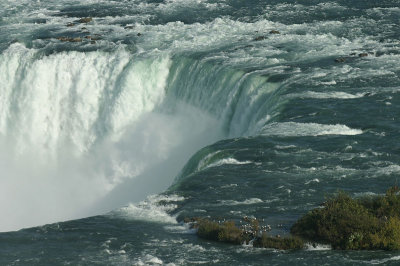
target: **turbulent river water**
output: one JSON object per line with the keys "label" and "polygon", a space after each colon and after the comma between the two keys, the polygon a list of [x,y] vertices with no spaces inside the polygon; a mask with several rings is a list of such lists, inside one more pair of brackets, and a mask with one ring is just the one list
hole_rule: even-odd
{"label": "turbulent river water", "polygon": [[0,212],[0,265],[270,265],[311,265],[398,264],[400,253],[379,251],[335,251],[324,245],[288,252],[254,248],[250,245],[232,246],[199,239],[182,221],[184,217],[205,217],[238,221],[244,216],[261,218],[273,228],[270,234],[287,235],[292,224],[307,211],[320,205],[328,194],[343,190],[354,196],[381,194],[391,185],[397,184],[400,170],[400,4],[398,0],[331,1],[301,0],[242,1],[236,0],[36,0],[1,0],[0,5]]}

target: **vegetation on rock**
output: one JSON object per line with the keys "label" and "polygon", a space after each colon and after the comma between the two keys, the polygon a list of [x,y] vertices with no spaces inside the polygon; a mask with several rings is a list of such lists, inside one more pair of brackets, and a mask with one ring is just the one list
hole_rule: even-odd
{"label": "vegetation on rock", "polygon": [[259,221],[254,218],[243,217],[246,224],[237,227],[234,221],[223,221],[218,222],[207,219],[197,218],[185,219],[184,223],[190,223],[192,227],[197,229],[197,235],[201,238],[221,242],[234,244],[253,243],[253,247],[271,248],[284,250],[291,249],[300,249],[304,247],[304,241],[316,242],[330,244],[334,249],[353,250],[370,250],[374,249],[389,250],[400,250],[400,188],[395,186],[388,189],[384,196],[371,196],[354,199],[344,192],[340,192],[330,198],[320,207],[312,210],[297,221],[291,228],[291,236],[281,238],[280,236],[272,237],[267,234],[270,226],[260,226]]}
{"label": "vegetation on rock", "polygon": [[235,223],[232,221],[227,221],[221,224],[206,219],[198,220],[198,228],[197,235],[202,238],[222,242],[236,244],[240,244],[244,242],[249,240],[247,236],[244,231],[235,226]]}
{"label": "vegetation on rock", "polygon": [[252,242],[254,247],[263,248],[271,248],[284,250],[293,249],[300,249],[304,247],[304,243],[299,237],[287,237],[281,238],[280,236],[274,237],[268,236],[267,232],[259,229],[261,228],[257,219],[244,218],[249,223],[240,227],[236,226],[234,221],[217,222],[206,219],[195,218],[193,219],[186,219],[185,222],[194,222],[192,227],[197,228],[197,235],[201,238],[221,242],[235,244],[239,245],[240,244]]}
{"label": "vegetation on rock", "polygon": [[291,237],[293,236],[286,237],[280,238],[282,237],[271,237],[267,235],[268,234],[264,232],[261,236],[256,238],[253,243],[253,247],[271,248],[283,250],[289,250],[300,249],[304,248],[304,242],[301,238],[297,237]]}
{"label": "vegetation on rock", "polygon": [[322,207],[312,210],[296,222],[291,229],[292,234],[308,240],[332,244],[333,249],[348,249],[353,250],[370,249],[396,250],[400,249],[400,201],[399,188],[396,186],[390,188],[384,196],[366,197],[358,199],[353,199],[348,195],[342,192],[326,201]]}

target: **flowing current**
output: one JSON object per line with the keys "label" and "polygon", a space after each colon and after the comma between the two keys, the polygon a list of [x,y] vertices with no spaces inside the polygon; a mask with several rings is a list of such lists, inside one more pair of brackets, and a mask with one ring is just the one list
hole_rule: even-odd
{"label": "flowing current", "polygon": [[[2,54],[2,77],[6,81],[2,88],[1,128],[3,165],[1,170],[4,175],[2,182],[2,210],[6,211],[6,219],[2,219],[2,230],[12,229],[79,217],[119,206],[118,198],[124,195],[110,195],[116,187],[134,178],[145,186],[146,192],[134,189],[130,192],[134,198],[146,196],[142,193],[159,192],[168,186],[191,152],[217,139],[219,134],[218,124],[214,118],[196,109],[175,101],[173,108],[164,103],[166,96],[165,92],[171,61],[166,54],[147,59],[136,59],[125,51],[109,52],[63,52],[38,58],[38,51],[14,44]],[[95,206],[98,210],[94,210],[92,205],[106,196],[117,203],[107,202],[107,206]],[[154,171],[151,176],[145,176],[148,171]]]}
{"label": "flowing current", "polygon": [[227,246],[200,240],[180,222],[186,217],[204,217],[239,220],[244,216],[260,217],[271,225],[273,234],[287,234],[292,224],[302,215],[322,202],[325,195],[341,189],[355,196],[383,193],[387,187],[396,183],[400,168],[399,145],[400,4],[396,1],[265,1],[204,0],[34,1],[4,1],[0,3],[0,211],[0,264],[27,265],[91,264],[128,265],[247,264],[251,265],[296,263],[319,264],[328,260],[328,264],[397,264],[399,254],[387,252],[351,252],[343,254],[322,245],[294,253],[284,253],[245,246]]}

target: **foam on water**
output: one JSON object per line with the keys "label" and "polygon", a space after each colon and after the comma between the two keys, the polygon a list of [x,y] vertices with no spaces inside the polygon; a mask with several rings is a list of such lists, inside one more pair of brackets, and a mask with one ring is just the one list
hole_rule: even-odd
{"label": "foam on water", "polygon": [[243,201],[229,200],[220,200],[218,204],[219,205],[233,206],[238,205],[250,205],[264,203],[267,201],[264,201],[258,198],[251,198]]}
{"label": "foam on water", "polygon": [[332,250],[332,247],[330,245],[316,244],[312,244],[308,243],[307,245],[306,243],[306,247],[307,251],[321,251]]}
{"label": "foam on water", "polygon": [[169,215],[169,211],[170,212],[177,208],[176,202],[183,201],[185,198],[174,195],[167,196],[159,195],[151,195],[145,200],[139,203],[135,204],[131,204],[118,210],[114,211],[109,214],[112,217],[124,218],[124,219],[145,221],[162,223],[177,224],[176,218]]}
{"label": "foam on water", "polygon": [[321,181],[317,178],[314,178],[314,179],[306,181],[305,184],[306,185],[313,183],[318,183]]}
{"label": "foam on water", "polygon": [[[142,266],[147,265],[162,265],[164,264],[162,260],[155,256],[148,254],[147,254],[142,257],[137,259],[133,264],[134,265]],[[172,266],[176,264],[166,264]]]}
{"label": "foam on water", "polygon": [[300,98],[306,98],[325,99],[355,99],[363,97],[365,95],[362,93],[352,94],[344,92],[321,92],[307,91],[309,92],[294,94],[288,94],[287,97],[291,98],[295,98],[299,97]]}
{"label": "foam on water", "polygon": [[328,125],[313,123],[305,123],[287,122],[283,122],[279,123],[275,122],[266,125],[262,130],[262,135],[293,136],[310,136],[333,135],[358,135],[363,133],[363,131],[358,129],[353,129],[346,126],[338,124],[334,125]]}
{"label": "foam on water", "polygon": [[228,165],[237,165],[250,164],[254,162],[248,161],[239,161],[233,158],[225,158],[227,159],[223,159],[208,165],[207,166],[206,168],[216,167],[227,164]]}
{"label": "foam on water", "polygon": [[203,171],[203,170],[214,167],[218,167],[224,165],[245,165],[255,163],[251,161],[240,161],[232,157],[224,158],[222,158],[226,156],[223,152],[219,151],[215,151],[206,155],[197,162],[197,168],[196,166],[195,172]]}
{"label": "foam on water", "polygon": [[391,165],[384,167],[375,169],[376,173],[374,174],[379,175],[388,175],[400,173],[400,165],[392,164]]}
{"label": "foam on water", "polygon": [[373,260],[369,261],[370,263],[375,265],[376,264],[385,264],[389,262],[399,261],[400,260],[400,256],[393,256],[393,257],[382,259]]}

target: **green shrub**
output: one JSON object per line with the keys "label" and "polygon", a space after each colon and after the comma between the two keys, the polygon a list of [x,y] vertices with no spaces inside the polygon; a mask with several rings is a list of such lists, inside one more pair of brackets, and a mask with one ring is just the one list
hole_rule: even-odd
{"label": "green shrub", "polygon": [[221,243],[222,242],[237,244],[242,244],[245,240],[245,238],[243,232],[237,227],[236,227],[234,222],[232,221],[227,221],[229,222],[225,222],[221,227],[220,225],[220,230],[218,234],[218,239]]}
{"label": "green shrub", "polygon": [[297,237],[286,237],[282,238],[278,237],[269,237],[266,232],[264,232],[261,237],[256,238],[253,243],[253,247],[271,248],[283,250],[301,249],[305,246],[303,240]]}
{"label": "green shrub", "polygon": [[378,232],[374,234],[371,234],[371,248],[375,249],[394,250],[399,250],[400,248],[400,219],[396,217],[391,217],[384,225],[382,229]]}
{"label": "green shrub", "polygon": [[202,238],[210,240],[228,243],[237,244],[241,244],[246,241],[247,238],[242,230],[235,226],[235,223],[232,221],[228,221],[221,224],[205,219],[199,219],[197,226],[198,228],[197,235]]}
{"label": "green shrub", "polygon": [[358,199],[353,199],[348,195],[342,192],[331,198],[325,203],[323,207],[312,210],[296,222],[291,229],[292,234],[309,240],[331,244],[334,249],[378,249],[395,250],[400,249],[400,198],[397,187],[393,187],[388,190],[385,196],[369,197]]}
{"label": "green shrub", "polygon": [[278,237],[269,237],[265,231],[261,236],[257,236],[257,233],[260,227],[259,222],[255,219],[247,219],[252,230],[248,231],[237,227],[233,221],[227,221],[221,224],[207,219],[197,219],[196,221],[197,235],[202,238],[214,241],[235,244],[249,243],[250,240],[254,240],[252,246],[262,248],[271,248],[284,250],[293,249],[299,249],[304,247],[304,243],[299,237],[286,237],[282,238]]}
{"label": "green shrub", "polygon": [[211,240],[217,241],[219,240],[218,236],[220,231],[220,226],[218,223],[214,222],[204,219],[200,220],[198,220],[198,228],[197,235],[200,237]]}

